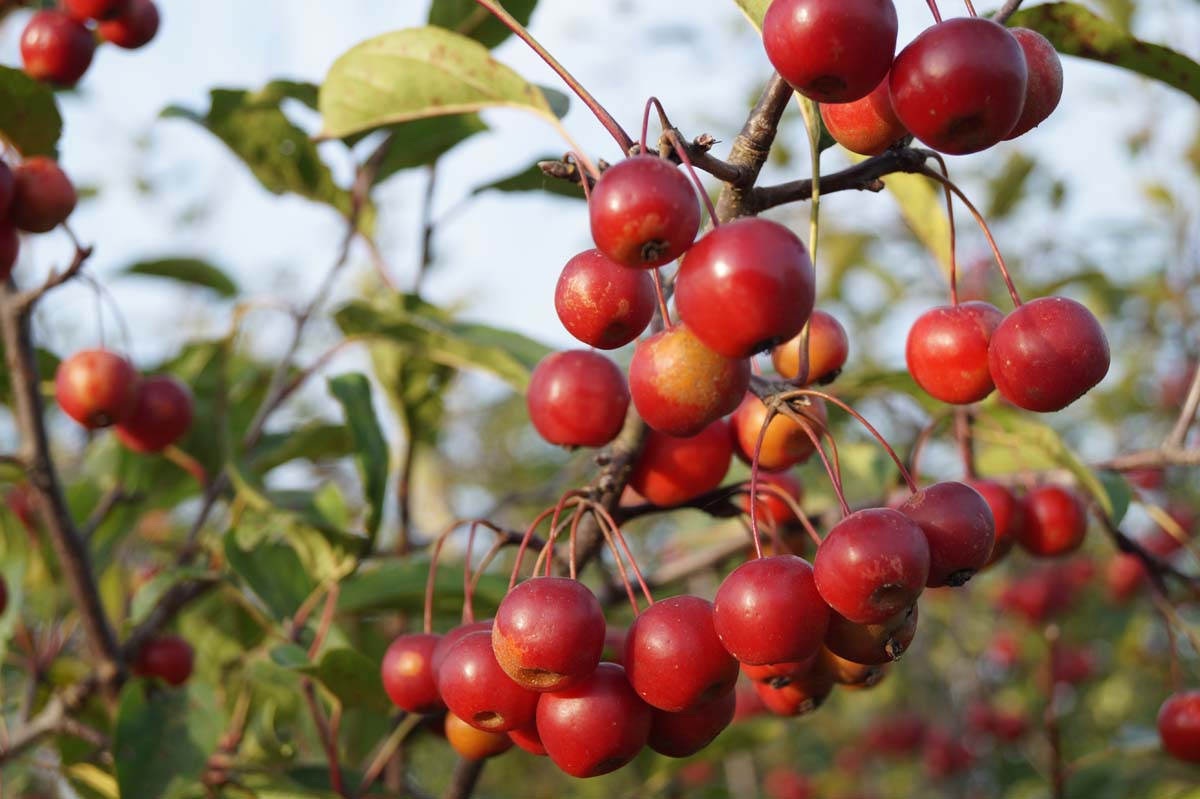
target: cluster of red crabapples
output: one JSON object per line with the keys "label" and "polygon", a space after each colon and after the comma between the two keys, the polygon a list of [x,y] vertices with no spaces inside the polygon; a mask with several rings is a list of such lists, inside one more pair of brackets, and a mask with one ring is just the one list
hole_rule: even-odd
{"label": "cluster of red crabapples", "polygon": [[157,33],[160,22],[158,9],[153,0],[62,0],[60,7],[40,9],[30,18],[20,40],[20,48],[25,71],[33,78],[58,86],[72,87],[81,79],[91,64],[98,39],[125,49],[138,49],[149,43]]}

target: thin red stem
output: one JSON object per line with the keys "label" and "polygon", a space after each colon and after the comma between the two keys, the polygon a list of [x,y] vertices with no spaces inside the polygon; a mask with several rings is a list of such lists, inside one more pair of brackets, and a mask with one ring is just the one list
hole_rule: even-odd
{"label": "thin red stem", "polygon": [[660,312],[663,320],[664,327],[669,330],[673,325],[670,316],[662,284],[659,267],[655,267],[652,271],[652,276]]}
{"label": "thin red stem", "polygon": [[749,483],[750,497],[750,529],[756,558],[763,558],[763,553],[758,526],[756,497],[758,474],[762,447],[769,425],[779,411],[773,407],[768,407],[757,438],[751,461],[751,475]]}
{"label": "thin red stem", "polygon": [[[510,578],[508,589],[510,592],[515,586],[516,582],[525,553],[536,529],[541,523],[545,519],[554,513],[556,509],[552,508],[543,511],[536,517],[527,528],[519,546]],[[534,573],[536,573],[536,563],[535,565]]]}
{"label": "thin red stem", "polygon": [[797,414],[796,421],[809,438],[831,481],[843,517],[850,515],[851,511],[845,496],[842,482],[840,476],[832,467],[830,461],[821,444],[820,439],[813,426]]}
{"label": "thin red stem", "polygon": [[636,595],[610,528],[607,521],[601,516],[597,515],[597,525],[605,541],[613,555],[614,560],[635,616],[639,614],[640,610],[637,600]]}
{"label": "thin red stem", "polygon": [[677,133],[672,129],[668,129],[666,133],[680,159],[690,174],[697,188],[714,228],[720,225],[713,202],[691,161]]}
{"label": "thin red stem", "polygon": [[[959,303],[957,284],[956,228],[953,209],[953,195],[949,187],[943,183],[943,190],[945,194],[947,209],[950,239],[950,275],[949,273],[951,305],[957,307]],[[942,154],[934,153],[934,158],[938,163],[944,176],[949,180],[948,169]],[[972,8],[972,17],[974,13]]]}
{"label": "thin red stem", "polygon": [[845,402],[824,392],[812,389],[800,389],[794,394],[819,397],[838,406],[848,413],[863,425],[868,431],[881,445],[889,455],[900,471],[911,492],[916,493],[918,487],[904,464],[887,441],[870,422]]}
{"label": "thin red stem", "polygon": [[443,546],[449,535],[463,524],[463,520],[456,520],[439,534],[435,541],[434,549],[431,556],[424,600],[423,631],[427,634],[432,633],[432,606],[437,568]]}
{"label": "thin red stem", "polygon": [[926,0],[936,23],[942,23],[942,18],[936,0]]}
{"label": "thin red stem", "polygon": [[811,318],[805,322],[798,339],[798,368],[796,376],[790,383],[797,386],[803,386],[808,385],[810,370],[809,344],[811,324]]}
{"label": "thin red stem", "polygon": [[971,0],[965,0],[965,4],[969,13],[970,17],[976,17],[977,13]]}
{"label": "thin red stem", "polygon": [[633,571],[648,605],[652,605],[654,601],[650,590],[619,526],[608,510],[600,503],[593,501],[588,501],[588,505],[596,516],[609,526],[612,532],[628,559],[630,567]]}

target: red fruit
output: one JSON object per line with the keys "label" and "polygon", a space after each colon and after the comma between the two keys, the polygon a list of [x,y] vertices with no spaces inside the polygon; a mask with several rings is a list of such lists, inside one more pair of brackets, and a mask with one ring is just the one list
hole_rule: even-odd
{"label": "red fruit", "polygon": [[[757,488],[757,511],[758,519],[776,525],[783,525],[798,521],[796,516],[790,505],[775,493],[780,492],[792,498],[798,506],[802,502],[803,490],[799,479],[789,472],[759,472]],[[742,495],[740,502],[743,512],[750,513],[750,498],[749,493]],[[749,480],[745,489],[749,492]]]}
{"label": "red fruit", "polygon": [[41,233],[48,232],[66,220],[74,209],[77,201],[77,194],[71,181],[55,161],[42,155],[26,159],[14,171],[14,197],[11,212],[12,222],[19,228],[28,232]]}
{"label": "red fruit", "polygon": [[1065,584],[1054,571],[1044,569],[1039,571],[1033,571],[1015,580],[1003,590],[998,599],[999,606],[1004,610],[1018,614],[1033,624],[1041,624],[1051,617],[1068,609],[1075,599],[1076,589],[1072,586]]}
{"label": "red fruit", "polygon": [[965,772],[974,763],[974,755],[959,738],[940,730],[932,730],[926,735],[923,762],[926,773],[934,779],[941,779]]}
{"label": "red fruit", "polygon": [[717,227],[699,240],[683,257],[676,277],[675,300],[679,317],[707,347],[728,358],[745,358],[793,338],[807,322],[813,310],[816,278],[804,243],[784,225],[759,217],[744,217]]}
{"label": "red fruit", "polygon": [[555,290],[555,307],[561,323],[574,337],[591,346],[605,350],[616,349],[636,339],[648,325],[654,313],[656,300],[654,285],[649,273],[630,269],[610,259],[597,249],[591,249],[575,256],[568,261],[561,274]]}
{"label": "red fruit", "polygon": [[521,728],[509,731],[507,735],[514,744],[525,751],[537,756],[546,756],[547,753],[538,733],[535,721]]}
{"label": "red fruit", "polygon": [[592,675],[580,683],[565,690],[541,695],[537,710],[537,727],[550,759],[567,774],[581,778],[598,776],[618,769],[630,762],[647,743],[651,726],[651,708],[640,700],[629,684],[622,666],[602,662]]}
{"label": "red fruit", "polygon": [[727,472],[732,458],[732,446],[727,425],[719,420],[710,424],[697,435],[687,438],[676,438],[650,430],[630,477],[629,484],[649,502],[664,507],[680,504],[717,487]]}
{"label": "red fruit", "polygon": [[606,629],[602,661],[615,663],[619,665],[624,665],[624,647],[627,634],[626,629],[609,625]]}
{"label": "red fruit", "polygon": [[1175,693],[1168,697],[1161,707],[1157,719],[1157,726],[1164,749],[1174,757],[1185,762],[1200,763],[1200,690]]}
{"label": "red fruit", "polygon": [[995,523],[988,503],[976,490],[961,482],[947,481],[932,485],[915,493],[899,510],[919,525],[927,540],[930,554],[930,567],[926,585],[930,587],[962,585],[989,561],[995,538]]}
{"label": "red fruit", "polygon": [[134,367],[124,358],[106,350],[84,350],[60,362],[56,375],[55,387],[58,404],[67,415],[89,429],[105,427],[122,421],[136,408],[140,379]]}
{"label": "red fruit", "polygon": [[655,708],[672,713],[687,711],[711,702],[732,690],[738,675],[738,664],[722,645],[714,626],[713,605],[704,599],[684,595],[658,601],[636,617],[628,632],[624,651],[626,673],[630,684],[643,701]]}
{"label": "red fruit", "polygon": [[149,43],[157,33],[160,23],[159,10],[152,0],[130,0],[124,11],[114,18],[101,22],[97,30],[103,39],[125,49],[137,49]]}
{"label": "red fruit", "polygon": [[481,730],[471,726],[452,713],[446,713],[444,725],[445,738],[460,756],[468,760],[483,760],[503,753],[512,747],[513,742],[509,736],[503,733],[494,733]]}
{"label": "red fruit", "polygon": [[820,652],[819,650],[809,657],[801,661],[771,664],[755,665],[742,664],[741,669],[742,673],[753,682],[764,682],[778,688],[809,673],[817,663]]}
{"label": "red fruit", "polygon": [[133,674],[140,677],[157,677],[174,686],[178,686],[187,681],[193,671],[194,649],[183,639],[174,635],[162,635],[144,643],[131,666]]}
{"label": "red fruit", "polygon": [[853,102],[834,104],[821,103],[820,112],[826,128],[837,142],[852,152],[867,156],[880,155],[909,132],[897,118],[891,102],[888,76],[885,75],[873,91],[864,97]]}
{"label": "red fruit", "polygon": [[983,479],[966,481],[968,485],[975,489],[986,501],[991,511],[995,525],[995,539],[988,564],[995,563],[1011,550],[1017,539],[1024,524],[1024,511],[1019,501],[1007,487],[994,481]]}
{"label": "red fruit", "polygon": [[502,733],[524,726],[533,720],[539,695],[522,687],[510,679],[500,667],[493,652],[491,634],[482,630],[464,635],[446,654],[437,672],[437,683],[443,700],[452,713],[468,724],[484,731]]}
{"label": "red fruit", "polygon": [[910,330],[906,347],[906,361],[910,373],[921,388],[936,399],[953,404],[968,404],[981,400],[990,394],[994,387],[988,364],[988,347],[993,332],[1003,319],[1003,314],[996,307],[984,302],[968,302],[955,306],[935,307],[921,315]]}
{"label": "red fruit", "polygon": [[629,369],[629,387],[635,407],[644,421],[656,431],[680,438],[696,435],[708,425],[736,408],[749,384],[750,368],[748,360],[727,358],[708,348],[682,323],[638,342]]}
{"label": "red fruit", "polygon": [[831,612],[829,624],[824,641],[825,648],[846,659],[860,664],[879,665],[896,660],[907,650],[915,635],[918,618],[918,606],[914,605],[879,624],[859,624],[852,622],[835,612]]}
{"label": "red fruit", "polygon": [[[778,413],[770,420],[760,448],[758,442],[768,412],[765,404],[755,395],[747,393],[731,418],[736,441],[736,453],[747,463],[751,463],[757,447],[760,470],[779,471],[790,468],[808,459],[816,451],[812,440],[802,426],[792,419]],[[824,400],[814,397],[809,406],[801,406],[797,412],[809,421],[815,435],[819,438],[827,423],[827,414]]]}
{"label": "red fruit", "polygon": [[381,663],[381,678],[384,689],[393,703],[407,712],[421,714],[433,713],[444,708],[436,683],[432,663],[432,654],[441,636],[429,634],[409,634],[396,638],[386,651]]}
{"label": "red fruit", "polygon": [[851,661],[831,652],[826,648],[822,648],[815,669],[826,671],[836,683],[854,689],[865,689],[873,687],[881,681],[885,675],[885,664],[862,664]]}
{"label": "red fruit", "polygon": [[863,624],[879,624],[915,603],[926,584],[930,568],[929,546],[919,526],[902,513],[885,507],[858,511],[845,518],[832,529],[818,548],[813,568],[816,585],[821,596],[830,607],[851,621]]}
{"label": "red fruit", "polygon": [[1056,485],[1048,485],[1035,488],[1028,492],[1023,501],[1023,506],[1026,513],[1026,522],[1021,532],[1020,543],[1029,553],[1045,557],[1062,555],[1077,550],[1084,540],[1087,529],[1087,513],[1085,507],[1073,491]]}
{"label": "red fruit", "polygon": [[1110,596],[1117,602],[1126,602],[1135,594],[1145,581],[1147,573],[1141,559],[1133,554],[1122,553],[1117,555],[1110,561],[1106,570],[1106,582]]}
{"label": "red fruit", "polygon": [[36,509],[33,489],[27,484],[23,483],[12,487],[5,495],[5,503],[9,509],[18,519],[24,528],[30,533],[35,533],[37,529]]}
{"label": "red fruit", "polygon": [[924,744],[928,730],[928,726],[924,718],[914,713],[902,712],[896,714],[882,717],[874,721],[865,738],[864,744],[872,753],[885,757],[901,759],[909,757]]}
{"label": "red fruit", "polygon": [[8,217],[14,197],[15,191],[15,178],[11,170],[7,164],[0,160],[0,219]]}
{"label": "red fruit", "polygon": [[[804,385],[825,384],[833,381],[841,371],[848,357],[849,343],[847,333],[835,317],[821,310],[814,310],[809,318],[808,361],[808,373]],[[800,339],[803,333],[799,333],[790,340],[775,347],[772,353],[772,363],[779,374],[790,380],[796,380],[800,370]]]}
{"label": "red fruit", "polygon": [[1027,83],[1027,67],[1021,46],[1011,33],[1001,25],[981,17],[961,17],[945,20],[926,29],[897,55],[890,73],[890,90],[893,107],[899,119],[916,138],[936,150],[955,155],[977,152],[1000,142],[1017,123],[1023,107]]}
{"label": "red fruit", "polygon": [[1095,655],[1089,648],[1060,646],[1057,651],[1054,659],[1052,672],[1054,682],[1072,685],[1076,685],[1085,682],[1097,674],[1098,668]]}
{"label": "red fruit", "polygon": [[33,78],[63,86],[73,86],[83,75],[90,65],[94,54],[95,42],[91,32],[82,24],[63,11],[55,9],[37,11],[30,19],[21,37],[20,48],[25,71]]}
{"label": "red fruit", "polygon": [[811,780],[786,768],[779,767],[769,771],[764,780],[764,791],[768,799],[814,799],[817,795],[816,788]]}
{"label": "red fruit", "polygon": [[1026,61],[1028,77],[1023,110],[1014,128],[1005,136],[1005,140],[1011,140],[1027,132],[1049,117],[1058,105],[1063,91],[1063,71],[1060,59],[1052,44],[1041,33],[1025,28],[1012,28],[1011,32],[1021,46]]}
{"label": "red fruit", "polygon": [[493,622],[490,618],[482,621],[468,623],[452,629],[440,637],[431,655],[431,663],[436,683],[441,665],[451,648],[467,635],[473,632],[486,631],[490,634]]}
{"label": "red fruit", "polygon": [[989,661],[997,667],[1003,670],[1011,670],[1021,659],[1021,646],[1017,638],[1010,633],[1002,632],[995,635],[987,651],[986,656]]}
{"label": "red fruit", "polygon": [[834,686],[832,676],[822,669],[812,669],[809,673],[778,687],[766,682],[753,682],[754,689],[761,701],[772,714],[783,716],[796,716],[805,715],[818,709],[828,697]]}
{"label": "red fruit", "polygon": [[653,709],[648,745],[651,749],[666,756],[680,758],[692,755],[707,747],[733,720],[736,702],[734,690],[730,690],[712,700],[687,711],[674,713]]}
{"label": "red fruit", "polygon": [[498,608],[492,630],[492,642],[497,661],[511,679],[525,689],[541,692],[559,690],[580,681],[592,672],[600,661],[607,629],[602,608],[595,596],[586,586],[573,579],[550,577],[535,577],[522,583],[509,592]]}
{"label": "red fruit", "polygon": [[9,219],[0,219],[0,281],[6,281],[11,273],[18,259],[20,244],[18,233],[16,228]]}
{"label": "red fruit", "polygon": [[533,371],[527,391],[526,401],[530,418],[540,435],[550,443],[568,447],[601,447],[614,439],[622,427],[629,404],[629,390],[620,369],[609,359],[592,351],[572,350],[550,354],[542,359]]}
{"label": "red fruit", "polygon": [[1107,373],[1110,362],[1109,348],[1103,329],[1087,308],[1072,300],[1060,297],[1047,297],[1026,303],[1009,314],[994,331],[989,348],[989,367],[996,387],[1004,398],[1017,406],[1031,411],[1048,412],[1065,408],[1101,381]]}
{"label": "red fruit", "polygon": [[608,168],[592,191],[589,208],[592,235],[598,249],[612,260],[629,267],[655,267],[676,259],[693,244],[700,222],[700,208],[693,184],[676,166],[664,159],[648,155],[629,157]]}
{"label": "red fruit", "polygon": [[898,20],[892,0],[773,0],[763,18],[762,37],[768,58],[779,73],[796,91],[821,103],[848,103],[868,95],[889,70],[895,50],[898,28]]}
{"label": "red fruit", "polygon": [[158,452],[182,438],[190,427],[193,414],[193,402],[190,390],[175,378],[168,376],[154,376],[141,380],[135,407],[115,428],[116,436],[121,443],[135,452],[148,453]]}
{"label": "red fruit", "polygon": [[740,683],[735,690],[735,705],[734,722],[744,721],[759,715],[766,711],[766,707],[755,688],[751,685]]}
{"label": "red fruit", "polygon": [[129,5],[130,0],[62,0],[61,6],[75,19],[81,22],[85,22],[89,20],[105,20],[125,12]]}
{"label": "red fruit", "polygon": [[716,592],[713,614],[716,632],[725,648],[742,663],[753,665],[775,664],[802,661],[813,656],[823,641],[829,621],[829,609],[817,591],[813,568],[801,558],[788,554],[746,561],[725,578]]}

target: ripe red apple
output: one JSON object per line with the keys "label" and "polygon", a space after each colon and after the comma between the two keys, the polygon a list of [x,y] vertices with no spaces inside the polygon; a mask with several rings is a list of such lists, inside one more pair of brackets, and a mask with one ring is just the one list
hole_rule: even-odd
{"label": "ripe red apple", "polygon": [[889,79],[886,75],[867,96],[855,101],[846,103],[820,103],[820,112],[826,128],[835,140],[849,151],[862,155],[872,156],[881,154],[907,134],[907,130],[897,117],[893,108],[890,95]]}
{"label": "ripe red apple", "polygon": [[515,683],[529,690],[541,692],[559,690],[582,680],[592,672],[600,661],[607,630],[602,607],[591,590],[576,580],[556,577],[534,577],[518,585],[506,595],[498,608],[492,629],[492,644],[498,664]]}
{"label": "ripe red apple", "polygon": [[542,694],[537,709],[537,728],[550,759],[567,774],[580,778],[593,777],[614,771],[632,761],[648,741],[652,717],[651,708],[643,702],[629,685],[623,667],[610,663],[601,663],[592,675],[580,683],[562,691]]}
{"label": "ripe red apple", "polygon": [[687,711],[673,713],[653,708],[648,745],[652,750],[664,755],[677,758],[688,757],[706,748],[733,720],[736,704],[735,692],[731,689],[713,700]]}
{"label": "ripe red apple", "polygon": [[899,22],[892,0],[774,0],[767,9],[762,26],[762,38],[769,60],[782,77],[798,92],[821,103],[847,103],[866,96],[888,72],[895,50]]}
{"label": "ripe red apple", "polygon": [[519,686],[501,669],[493,652],[491,632],[477,631],[461,637],[444,656],[437,673],[437,684],[443,700],[451,712],[468,724],[484,731],[502,733],[524,726],[533,720],[539,694]]}
{"label": "ripe red apple", "polygon": [[527,752],[536,756],[546,756],[547,752],[538,733],[535,720],[523,727],[510,731],[506,734],[516,746]]}
{"label": "ripe red apple", "polygon": [[953,404],[968,404],[982,400],[992,392],[994,386],[988,363],[989,342],[994,331],[1003,319],[1003,314],[989,303],[972,301],[955,306],[940,306],[927,311],[918,318],[909,332],[906,347],[906,360],[909,372],[921,388],[936,399]]}
{"label": "ripe red apple", "polygon": [[77,195],[73,184],[55,161],[43,156],[35,156],[27,159],[17,166],[14,173],[14,189],[11,217],[13,223],[22,230],[37,233],[48,232],[66,220],[74,209],[77,201]]}
{"label": "ripe red apple", "polygon": [[657,601],[635,618],[628,631],[624,652],[626,675],[635,692],[650,706],[669,713],[682,713],[710,703],[732,690],[738,675],[738,664],[722,645],[715,629],[712,604],[698,597],[683,595]]}
{"label": "ripe red apple", "polygon": [[73,86],[83,75],[91,64],[95,48],[95,41],[91,32],[82,24],[63,11],[56,9],[45,9],[35,13],[29,20],[20,39],[20,49],[25,71],[35,79],[63,86]]}
{"label": "ripe red apple", "polygon": [[445,715],[444,728],[445,737],[455,751],[466,760],[482,760],[502,754],[513,746],[513,741],[509,735],[484,731],[471,726],[450,711]]}
{"label": "ripe red apple", "polygon": [[[815,446],[808,434],[796,421],[778,413],[770,421],[758,452],[760,470],[779,471],[790,468],[808,459],[815,451]],[[747,392],[731,418],[735,441],[735,452],[747,463],[752,462],[764,422],[768,413],[766,405],[755,395]],[[809,421],[814,433],[819,437],[827,424],[827,414],[824,400],[814,397],[808,406],[802,408],[797,412]]]}
{"label": "ripe red apple", "polygon": [[1024,53],[1016,38],[1003,26],[982,17],[959,17],[945,20],[926,29],[898,54],[890,72],[890,90],[893,107],[898,118],[917,139],[934,149],[948,154],[959,155],[981,151],[1001,141],[1015,126],[1023,108],[1027,84],[1027,70]]}
{"label": "ripe red apple", "polygon": [[[824,311],[818,309],[813,311],[809,319],[808,360],[808,373],[804,385],[825,384],[833,381],[841,371],[848,357],[849,341],[846,331],[836,318]],[[800,370],[800,339],[803,333],[798,333],[794,338],[772,349],[772,361],[777,373],[790,380],[796,380]]]}
{"label": "ripe red apple", "polygon": [[90,20],[105,20],[125,12],[130,4],[130,0],[62,0],[61,6],[75,19],[81,22],[86,22]]}
{"label": "ripe red apple", "polygon": [[[790,472],[760,472],[758,479],[757,513],[759,519],[775,525],[785,525],[798,521],[794,512],[789,504],[775,494],[776,490],[794,499],[797,505],[802,504],[803,488],[798,478]],[[740,503],[744,513],[750,514],[750,497],[748,493],[742,496]],[[747,492],[749,489],[749,481],[747,481]]]}
{"label": "ripe red apple", "polygon": [[170,376],[160,375],[143,379],[140,383],[135,408],[116,425],[115,432],[118,439],[124,446],[136,452],[145,453],[159,452],[183,437],[191,425],[193,413],[193,402],[190,390],[182,383]]}
{"label": "ripe red apple", "polygon": [[776,686],[766,682],[756,682],[752,684],[759,698],[771,713],[782,716],[797,716],[806,715],[818,709],[830,695],[835,684],[831,675],[823,669],[815,668],[808,673],[783,685]]}
{"label": "ripe red apple", "polygon": [[742,663],[752,665],[776,664],[802,661],[811,657],[819,648],[825,636],[829,620],[829,609],[818,592],[813,568],[801,558],[789,554],[750,560],[738,567],[723,580],[715,595],[713,616],[716,632],[725,648]]}
{"label": "ripe red apple", "polygon": [[732,447],[728,425],[718,419],[696,435],[688,438],[677,438],[650,430],[630,477],[629,485],[649,502],[664,507],[680,504],[719,486],[729,468],[732,457]]}
{"label": "ripe red apple", "polygon": [[1025,99],[1021,115],[1013,129],[1005,136],[1005,140],[1011,140],[1027,132],[1049,117],[1058,105],[1063,92],[1063,71],[1061,61],[1054,47],[1041,33],[1025,28],[1012,28],[1011,32],[1022,48],[1026,60],[1028,76]]}
{"label": "ripe red apple", "polygon": [[1101,381],[1108,372],[1110,357],[1108,343],[1100,324],[1087,308],[1072,300],[1060,297],[1046,297],[1027,302],[1008,315],[994,331],[989,348],[989,368],[996,387],[1004,398],[1020,408],[1041,412],[1057,411],[1068,406]]}
{"label": "ripe red apple", "polygon": [[741,664],[741,671],[751,682],[765,682],[777,688],[806,675],[817,665],[820,653],[820,648],[805,660],[780,663],[755,665]]}
{"label": "ripe red apple", "polygon": [[99,35],[105,40],[125,49],[137,49],[146,45],[156,36],[160,23],[160,15],[156,4],[150,0],[129,0],[128,4],[122,12],[116,16],[101,22],[98,27]]}
{"label": "ripe red apple", "polygon": [[824,646],[832,652],[848,660],[858,663],[872,665],[882,664],[896,660],[907,650],[915,635],[918,619],[918,606],[914,605],[877,624],[859,624],[851,621],[831,610],[829,624],[824,640]]}
{"label": "ripe red apple", "polygon": [[874,687],[883,679],[886,673],[884,664],[861,664],[842,657],[823,647],[820,652],[815,669],[823,670],[829,674],[835,683],[853,689],[864,689]]}
{"label": "ripe red apple", "polygon": [[656,156],[642,155],[628,158],[609,167],[602,175],[592,192],[589,207],[592,236],[599,250],[611,259],[626,266],[651,268],[673,261],[692,245],[700,224],[700,208],[695,188],[686,175],[672,163]]}
{"label": "ripe red apple", "polygon": [[629,390],[638,413],[653,430],[675,437],[687,437],[699,434],[706,426],[735,409],[749,385],[750,369],[749,360],[727,358],[705,346],[685,324],[678,324],[638,343],[629,368]]}
{"label": "ripe red apple", "polygon": [[1200,763],[1200,691],[1195,690],[1171,694],[1161,707],[1157,719],[1158,732],[1164,748],[1169,754],[1182,761],[1193,763]]}
{"label": "ripe red apple", "polygon": [[1024,525],[1024,510],[1019,501],[1007,487],[995,481],[983,479],[967,481],[986,501],[991,511],[995,525],[995,540],[987,565],[993,564],[1005,556],[1012,548],[1016,542]]}
{"label": "ripe red apple", "polygon": [[1023,499],[1023,506],[1026,513],[1026,521],[1020,537],[1021,546],[1033,554],[1046,557],[1063,555],[1078,549],[1084,540],[1087,530],[1087,511],[1083,504],[1072,490],[1056,485],[1045,485],[1030,490]]}
{"label": "ripe red apple", "polygon": [[181,637],[173,635],[162,635],[145,642],[131,665],[132,672],[138,677],[157,677],[174,686],[178,686],[187,681],[193,671],[194,651],[190,644]]}
{"label": "ripe red apple", "polygon": [[575,256],[566,263],[556,286],[554,302],[560,321],[574,337],[591,346],[605,350],[616,349],[636,339],[648,325],[655,310],[656,296],[653,282],[648,272],[631,269],[610,259],[597,249],[590,249]]}
{"label": "ripe red apple", "polygon": [[70,417],[89,429],[106,427],[124,420],[136,408],[140,379],[135,369],[126,359],[107,350],[84,350],[62,361],[57,370],[55,382],[56,398],[61,409]]}
{"label": "ripe red apple", "polygon": [[425,714],[445,709],[438,691],[432,666],[432,653],[442,636],[428,634],[399,635],[386,650],[381,663],[381,680],[386,693],[395,705],[410,713]]}
{"label": "ripe red apple", "polygon": [[930,567],[926,586],[961,586],[989,561],[995,539],[995,522],[987,501],[972,486],[956,481],[946,481],[931,485],[917,492],[898,509],[919,525],[927,540],[930,554]]}
{"label": "ripe red apple", "polygon": [[815,291],[815,278],[806,247],[793,232],[781,224],[759,217],[744,217],[714,228],[685,253],[676,277],[675,302],[680,318],[703,344],[727,358],[743,359],[797,336],[812,313]]}
{"label": "ripe red apple", "polygon": [[629,391],[623,374],[611,360],[593,351],[572,350],[549,354],[539,362],[532,373],[526,395],[526,403],[530,418],[540,435],[550,443],[567,447],[601,447],[614,440],[623,425],[629,402]]}
{"label": "ripe red apple", "polygon": [[461,625],[452,629],[440,637],[431,654],[431,665],[433,670],[435,682],[437,681],[441,665],[449,651],[464,637],[472,632],[485,631],[490,634],[493,622],[492,618]]}

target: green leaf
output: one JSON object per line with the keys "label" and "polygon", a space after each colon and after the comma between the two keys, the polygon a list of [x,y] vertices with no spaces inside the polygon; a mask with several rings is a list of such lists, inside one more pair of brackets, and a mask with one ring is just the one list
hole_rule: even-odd
{"label": "green leaf", "polygon": [[356,459],[364,485],[364,493],[369,506],[366,528],[369,542],[374,541],[382,519],[389,467],[389,450],[373,407],[370,382],[365,375],[355,373],[339,376],[329,380],[330,391],[341,404],[355,445]]}
{"label": "green leaf", "polygon": [[43,155],[53,157],[57,156],[57,145],[62,129],[62,121],[54,94],[48,86],[32,78],[22,70],[0,65],[0,132],[23,156]]}
{"label": "green leaf", "polygon": [[147,799],[184,796],[194,785],[216,743],[223,727],[223,715],[210,689],[194,680],[186,690],[162,688],[160,684],[134,679],[122,689],[112,744],[120,796]]}
{"label": "green leaf", "polygon": [[291,617],[316,586],[316,581],[309,576],[293,548],[281,542],[262,541],[249,550],[241,548],[236,536],[236,531],[231,530],[224,537],[224,550],[228,565],[258,597],[276,619],[281,620]]}
{"label": "green leaf", "polygon": [[403,170],[431,164],[458,144],[476,134],[488,129],[476,113],[421,119],[392,126],[388,131],[392,139],[375,178],[377,184]]}
{"label": "green leaf", "polygon": [[390,710],[392,706],[384,692],[380,676],[379,665],[355,649],[345,648],[334,648],[324,653],[313,675],[333,693],[348,708],[363,708],[383,712]]}
{"label": "green leaf", "polygon": [[585,196],[579,184],[547,176],[537,164],[542,161],[556,161],[557,157],[552,155],[537,159],[529,167],[474,189],[473,194],[477,194],[491,190],[506,192],[527,192],[538,191],[569,198],[583,200]]}
{"label": "green leaf", "polygon": [[163,278],[211,289],[224,298],[238,295],[238,286],[225,272],[203,260],[185,257],[176,257],[137,262],[123,270],[123,274]]}
{"label": "green leaf", "polygon": [[210,92],[211,102],[209,110],[202,114],[177,107],[170,107],[163,112],[164,117],[189,119],[207,129],[223,142],[252,172],[265,189],[275,194],[292,193],[332,206],[346,214],[350,208],[350,194],[335,183],[328,167],[321,158],[316,145],[303,130],[289,120],[279,106],[283,99],[299,92],[298,84],[275,83],[259,94],[237,89],[215,89]]}
{"label": "green leaf", "polygon": [[[39,376],[43,380],[53,380],[59,364],[59,358],[48,350],[37,348],[35,354]],[[11,401],[11,386],[9,373],[7,369],[0,369],[0,404],[8,405]]]}
{"label": "green leaf", "polygon": [[1000,172],[989,182],[991,199],[985,217],[993,223],[997,220],[1010,215],[1025,195],[1029,178],[1034,172],[1037,162],[1021,152],[1013,152],[1005,162]]}
{"label": "green leaf", "polygon": [[771,0],[734,0],[743,13],[755,28],[761,32],[762,21],[770,4]]}
{"label": "green leaf", "polygon": [[1035,6],[1019,11],[1007,20],[1008,25],[1033,29],[1046,37],[1059,52],[1117,66],[1173,87],[1200,101],[1200,64],[1180,53],[1165,47],[1136,39],[1120,26],[1098,16],[1084,6],[1073,3],[1058,2]]}
{"label": "green leaf", "polygon": [[948,275],[950,262],[949,224],[944,203],[944,195],[940,188],[929,179],[919,175],[897,173],[887,176],[884,181],[888,190],[897,202],[905,222],[919,242],[936,258],[944,273]]}
{"label": "green leaf", "polygon": [[[422,612],[424,605],[424,598],[430,565],[424,560],[388,560],[363,567],[341,583],[338,607],[341,612],[350,613],[389,611]],[[462,566],[458,565],[438,566],[434,589],[434,610],[438,613],[456,613],[461,610],[464,596]],[[505,594],[508,582],[507,575],[483,574],[474,596],[475,609],[479,615],[491,615]]]}
{"label": "green leaf", "polygon": [[337,311],[335,318],[343,333],[349,336],[377,337],[403,349],[411,357],[417,357],[455,368],[472,368],[484,370],[501,378],[520,391],[525,391],[533,367],[550,352],[549,348],[520,334],[477,324],[457,322],[435,307],[411,295],[402,295],[387,308],[358,301],[349,303]]}
{"label": "green leaf", "polygon": [[[428,17],[429,24],[447,29],[476,40],[488,48],[493,48],[511,36],[511,31],[485,9],[473,0],[433,0]],[[527,26],[538,0],[506,0],[502,5],[523,26]]]}
{"label": "green leaf", "polygon": [[270,655],[271,661],[282,667],[295,670],[305,670],[313,667],[305,649],[293,643],[285,643],[271,650]]}
{"label": "green leaf", "polygon": [[354,445],[349,431],[345,426],[314,423],[282,432],[264,434],[254,449],[250,464],[258,473],[263,474],[279,466],[298,459],[304,459],[314,462],[342,457],[352,453]]}
{"label": "green leaf", "polygon": [[486,48],[473,40],[437,27],[400,30],[373,38],[347,51],[333,64],[321,88],[319,100],[324,137],[337,138],[410,120],[469,113],[492,107],[510,107],[531,112],[557,124],[557,118],[543,91],[494,59]]}
{"label": "green leaf", "polygon": [[1111,507],[1111,518],[1115,526],[1119,525],[1126,515],[1134,494],[1133,489],[1121,473],[1106,470],[1099,473],[1099,479],[1108,496]]}

